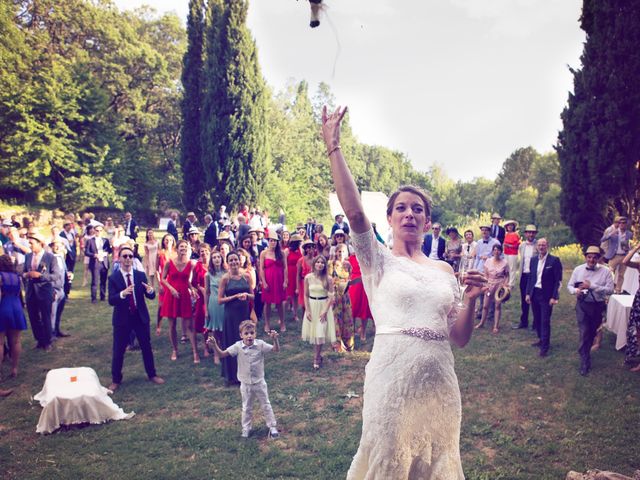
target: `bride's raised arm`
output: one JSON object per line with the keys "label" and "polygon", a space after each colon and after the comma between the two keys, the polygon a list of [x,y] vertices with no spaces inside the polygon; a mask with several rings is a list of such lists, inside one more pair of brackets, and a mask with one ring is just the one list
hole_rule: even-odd
{"label": "bride's raised arm", "polygon": [[322,132],[326,147],[335,188],[339,201],[350,224],[351,229],[358,234],[368,231],[371,227],[370,223],[363,210],[360,194],[346,162],[340,148],[340,124],[347,111],[347,107],[341,110],[339,106],[334,113],[328,114],[325,105],[322,112]]}

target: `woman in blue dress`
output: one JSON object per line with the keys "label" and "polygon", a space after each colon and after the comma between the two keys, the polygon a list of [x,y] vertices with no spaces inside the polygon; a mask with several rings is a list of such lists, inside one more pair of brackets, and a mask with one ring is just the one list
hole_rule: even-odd
{"label": "woman in blue dress", "polygon": [[26,330],[27,326],[20,298],[20,281],[18,276],[15,272],[15,268],[11,257],[7,254],[0,256],[0,363],[4,358],[4,351],[5,337],[8,338],[10,348],[11,364],[11,369],[10,376],[13,377],[17,376],[18,363],[21,352],[21,347],[20,334],[22,330]]}
{"label": "woman in blue dress", "polygon": [[[205,327],[207,331],[207,339],[211,336],[215,338],[219,345],[222,341],[222,334],[224,322],[224,306],[218,302],[219,287],[220,281],[225,272],[222,256],[219,251],[214,250],[211,255],[208,271],[205,280],[205,287],[206,289],[205,296],[207,304],[207,309],[205,319]],[[214,364],[220,364],[220,360],[218,354],[214,350]]]}

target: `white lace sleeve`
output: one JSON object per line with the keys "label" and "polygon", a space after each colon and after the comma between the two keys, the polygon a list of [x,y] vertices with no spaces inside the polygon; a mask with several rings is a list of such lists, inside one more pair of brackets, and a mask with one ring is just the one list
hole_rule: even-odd
{"label": "white lace sleeve", "polygon": [[386,256],[390,254],[388,250],[379,242],[378,242],[371,228],[367,232],[359,233],[351,232],[351,242],[355,250],[357,258],[361,268],[363,281],[367,294],[371,296],[381,277],[384,272],[384,265]]}
{"label": "white lace sleeve", "polygon": [[457,320],[460,309],[458,305],[460,302],[461,297],[459,288],[458,283],[456,277],[452,275],[451,278],[451,283],[453,294],[453,301],[450,307],[449,313],[447,315],[447,325],[448,333],[450,333],[453,327]]}

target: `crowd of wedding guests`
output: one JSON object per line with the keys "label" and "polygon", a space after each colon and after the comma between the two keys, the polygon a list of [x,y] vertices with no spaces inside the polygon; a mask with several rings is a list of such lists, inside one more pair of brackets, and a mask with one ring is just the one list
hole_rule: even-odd
{"label": "crowd of wedding guests", "polygon": [[[562,265],[559,258],[549,253],[550,245],[546,238],[538,238],[537,226],[530,224],[525,226],[523,239],[518,232],[519,224],[514,220],[504,221],[498,213],[492,215],[490,224],[480,225],[481,237],[476,241],[473,231],[467,230],[461,235],[456,227],[447,228],[442,237],[442,226],[438,223],[433,224],[423,243],[423,253],[431,258],[448,262],[460,278],[470,269],[482,271],[488,280],[487,290],[478,305],[476,329],[481,328],[493,317],[492,333],[499,333],[503,303],[510,299],[517,281],[520,293],[520,319],[512,329],[529,329],[529,311],[533,314],[532,327],[539,339],[531,345],[539,349],[539,355],[544,358],[549,354],[551,339],[551,317],[553,308],[558,302],[562,284]],[[608,299],[611,295],[636,294],[628,322],[625,363],[635,372],[640,371],[640,365],[636,364],[639,352],[640,326],[640,292],[622,292],[626,268],[639,269],[640,264],[635,256],[640,249],[640,243],[632,249],[631,242],[633,236],[626,217],[618,215],[612,225],[605,229],[599,245],[591,245],[584,249],[585,262],[574,269],[566,287],[569,293],[576,296],[576,314],[579,332],[580,374],[587,376],[591,368],[591,351],[599,349]]]}
{"label": "crowd of wedding guests", "polygon": [[[374,324],[356,256],[349,240],[350,228],[342,213],[335,216],[331,229],[311,219],[288,230],[282,210],[275,220],[258,207],[240,206],[235,214],[223,207],[199,220],[193,211],[180,218],[179,212],[173,212],[159,241],[153,229],[141,230],[129,211],[121,218],[108,217],[101,222],[88,212],[82,218],[66,217],[61,229],[54,225],[45,236],[31,224],[21,225],[14,217],[0,220],[0,284],[3,292],[0,307],[0,359],[9,352],[12,376],[17,375],[21,348],[20,335],[27,327],[23,305],[28,313],[37,348],[49,352],[57,338],[69,336],[61,328],[65,302],[72,295],[76,260],[82,262],[82,279],[74,284],[89,289],[92,303],[108,300],[117,310],[119,300],[130,302],[131,312],[136,312],[135,285],[126,284],[126,273],[134,270],[145,275],[131,278],[144,286],[141,293],[158,302],[154,333],[162,335],[163,320],[167,325],[171,347],[170,360],[178,361],[181,344],[188,344],[193,363],[201,363],[201,354],[219,364],[227,385],[238,385],[236,357],[217,353],[241,341],[239,324],[248,319],[268,333],[286,331],[285,314],[289,311],[304,340],[313,346],[313,369],[323,367],[323,347],[344,353],[356,349],[356,337],[365,344],[368,324]],[[448,262],[461,279],[468,270],[480,270],[488,279],[487,291],[478,304],[476,329],[491,323],[494,335],[500,331],[503,304],[510,299],[517,283],[520,294],[520,317],[513,329],[528,329],[531,310],[538,339],[534,344],[542,358],[548,356],[551,342],[551,314],[561,292],[562,268],[559,258],[550,254],[548,240],[539,237],[536,225],[526,225],[521,237],[518,222],[493,214],[490,224],[480,225],[480,238],[476,239],[472,230],[461,231],[434,222],[421,247],[427,257]],[[625,217],[620,217],[604,232],[601,245],[588,247],[585,252],[585,264],[576,268],[566,289],[576,297],[580,342],[581,374],[586,375],[591,369],[590,352],[597,347],[608,295],[620,293],[625,269],[640,267],[632,258],[640,247],[630,248],[631,233]],[[131,325],[120,335],[123,351],[141,348],[150,380],[163,383],[154,370],[150,343]],[[626,364],[633,365],[639,352],[640,298],[636,295],[629,321]],[[122,360],[112,359],[113,391],[121,382]],[[122,276],[120,298],[113,300],[106,287]],[[391,248],[393,237],[384,240],[373,225],[378,241]]]}

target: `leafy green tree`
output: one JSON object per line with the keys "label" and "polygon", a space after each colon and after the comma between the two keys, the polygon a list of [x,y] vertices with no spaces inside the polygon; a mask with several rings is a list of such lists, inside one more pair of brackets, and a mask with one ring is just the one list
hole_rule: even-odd
{"label": "leafy green tree", "polygon": [[536,189],[530,186],[520,191],[513,193],[506,203],[506,207],[505,216],[510,219],[514,219],[523,224],[535,223],[536,219],[535,214],[535,205],[538,197],[538,193]]}
{"label": "leafy green tree", "polygon": [[586,33],[587,38],[581,58],[582,68],[571,71],[574,76],[574,91],[569,95],[568,104],[562,114],[563,128],[558,137],[557,149],[561,170],[561,215],[582,244],[592,244],[598,241],[603,229],[617,213],[625,214],[638,222],[640,202],[639,188],[640,168],[638,161],[640,145],[640,58],[637,51],[640,40],[640,3],[633,0],[584,0],[580,26]]}
{"label": "leafy green tree", "polygon": [[530,171],[534,162],[539,155],[537,151],[531,147],[517,149],[506,159],[498,176],[495,182],[495,208],[499,213],[504,215],[507,207],[506,203],[513,193],[521,191],[527,188],[530,184]]}

